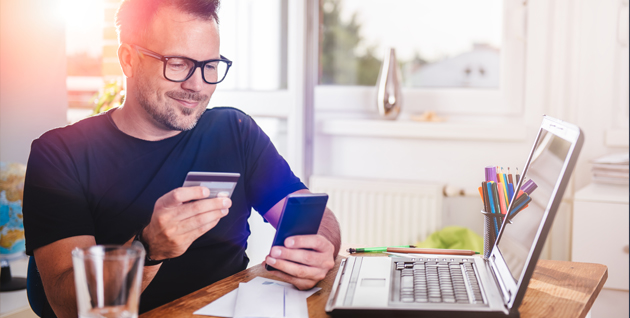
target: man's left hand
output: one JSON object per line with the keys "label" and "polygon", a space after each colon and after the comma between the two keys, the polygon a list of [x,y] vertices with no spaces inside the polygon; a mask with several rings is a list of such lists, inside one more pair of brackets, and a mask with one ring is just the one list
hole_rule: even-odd
{"label": "man's left hand", "polygon": [[264,262],[280,271],[271,271],[274,275],[292,284],[301,290],[306,290],[312,288],[320,281],[324,279],[326,275],[335,265],[333,244],[323,236],[319,235],[303,235],[290,237],[285,240],[285,246],[274,246]]}

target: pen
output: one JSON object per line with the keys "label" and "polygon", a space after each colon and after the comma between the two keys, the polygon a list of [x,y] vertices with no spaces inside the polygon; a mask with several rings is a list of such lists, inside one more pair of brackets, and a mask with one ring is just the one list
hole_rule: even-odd
{"label": "pen", "polygon": [[401,248],[391,247],[387,248],[387,252],[402,253],[426,254],[438,254],[459,255],[472,255],[480,253],[470,250],[448,249],[419,248]]}
{"label": "pen", "polygon": [[358,248],[350,248],[346,250],[351,254],[354,253],[381,252],[385,252],[390,248],[414,248],[417,246],[413,245],[403,245],[405,246],[385,247],[378,247]]}

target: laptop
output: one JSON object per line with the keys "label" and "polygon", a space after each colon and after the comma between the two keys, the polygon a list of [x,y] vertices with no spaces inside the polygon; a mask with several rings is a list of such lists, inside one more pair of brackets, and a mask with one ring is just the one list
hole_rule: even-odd
{"label": "laptop", "polygon": [[431,255],[414,254],[407,257],[349,257],[341,262],[326,307],[326,312],[335,317],[351,316],[356,317],[372,316],[387,317],[419,316],[426,317],[519,317],[519,308],[568,183],[583,143],[583,134],[577,126],[544,115],[542,123],[514,193],[518,193],[524,183],[531,179],[538,187],[530,194],[531,200],[526,207],[511,218],[505,217],[494,247],[487,259],[477,256]]}

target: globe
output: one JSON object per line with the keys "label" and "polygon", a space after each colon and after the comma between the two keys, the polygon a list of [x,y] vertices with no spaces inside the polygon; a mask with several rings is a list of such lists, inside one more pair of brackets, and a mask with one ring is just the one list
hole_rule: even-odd
{"label": "globe", "polygon": [[12,255],[24,253],[25,248],[24,228],[22,218],[22,204],[24,184],[24,180],[26,168],[23,164],[15,163],[6,163],[0,162],[0,258],[11,258]]}

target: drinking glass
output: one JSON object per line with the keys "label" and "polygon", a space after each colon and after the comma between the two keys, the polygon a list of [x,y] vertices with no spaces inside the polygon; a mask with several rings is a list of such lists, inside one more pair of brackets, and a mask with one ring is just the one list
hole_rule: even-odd
{"label": "drinking glass", "polygon": [[127,247],[114,245],[97,245],[86,248],[75,248],[72,253],[78,311],[79,318],[122,318],[137,317],[141,290],[141,285],[145,251],[136,246]]}

